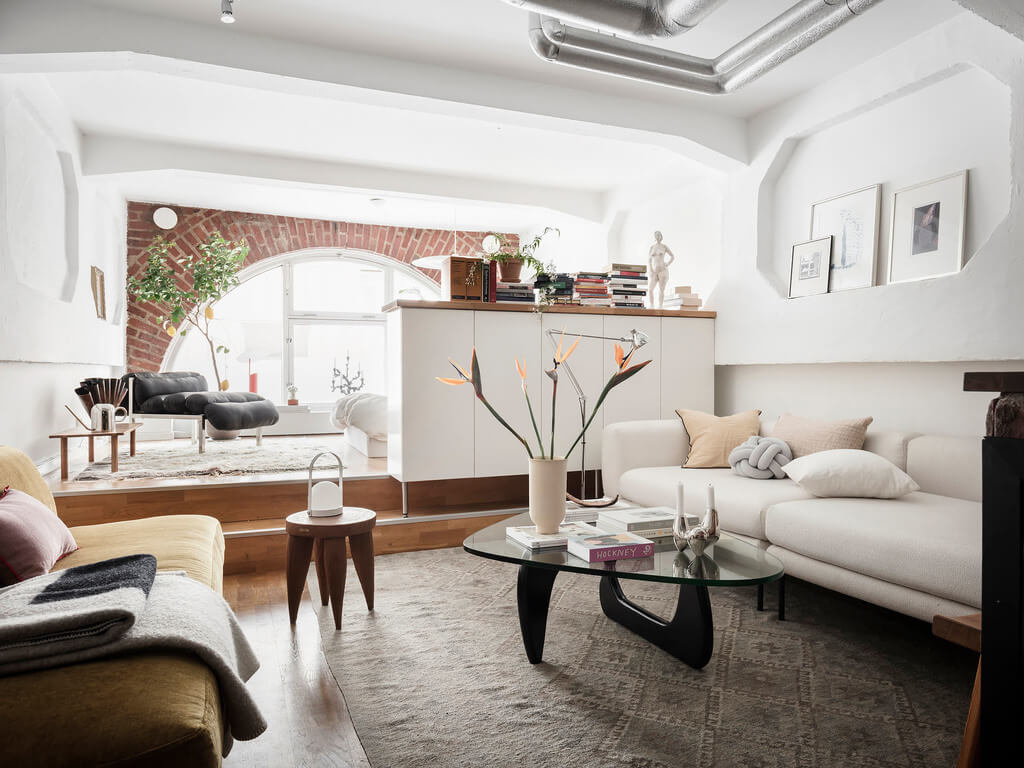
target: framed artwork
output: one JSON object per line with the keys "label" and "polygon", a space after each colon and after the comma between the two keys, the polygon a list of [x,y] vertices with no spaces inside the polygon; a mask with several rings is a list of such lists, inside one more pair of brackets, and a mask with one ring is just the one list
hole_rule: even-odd
{"label": "framed artwork", "polygon": [[897,191],[894,195],[889,267],[889,282],[893,283],[923,279],[957,273],[963,267],[968,171],[964,171]]}
{"label": "framed artwork", "polygon": [[827,293],[829,284],[829,266],[832,253],[833,237],[829,236],[794,245],[792,250],[790,298],[807,296]]}
{"label": "framed artwork", "polygon": [[873,286],[875,279],[875,271],[880,213],[881,185],[874,185],[825,200],[813,204],[810,238],[816,239],[832,235],[833,247],[829,269],[829,291],[839,291]]}

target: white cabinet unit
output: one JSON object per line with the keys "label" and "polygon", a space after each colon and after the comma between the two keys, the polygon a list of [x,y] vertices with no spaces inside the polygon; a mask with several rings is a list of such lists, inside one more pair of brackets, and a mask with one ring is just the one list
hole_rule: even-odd
{"label": "white cabinet unit", "polygon": [[[523,393],[522,380],[515,366],[515,359],[524,365],[527,375],[527,387],[539,423],[542,416],[540,409],[542,370],[540,339],[541,319],[538,314],[493,311],[459,313],[473,316],[478,358],[485,397],[494,409],[522,436],[527,439],[532,451],[539,456],[539,451]],[[522,444],[488,412],[486,407],[474,397],[470,397],[475,406],[475,476],[482,477],[526,473],[528,454]],[[520,472],[509,472],[509,467],[521,467]]]}
{"label": "white cabinet unit", "polygon": [[[611,393],[587,431],[586,466],[591,469],[601,466],[601,433],[606,424],[627,420],[664,418],[682,407],[714,412],[714,313],[627,313],[597,309],[532,312],[518,306],[401,302],[388,313],[389,427],[388,451],[389,473],[402,482],[526,474],[528,457],[522,445],[478,402],[470,385],[451,387],[436,382],[435,376],[457,377],[448,362],[449,355],[468,369],[473,348],[477,349],[484,392],[497,411],[527,440],[536,455],[537,440],[525,404],[515,359],[526,365],[528,390],[547,453],[550,447],[552,381],[543,371],[552,367],[554,348],[545,331],[566,329],[566,349],[575,334],[629,338],[633,329],[645,333],[649,341],[634,354],[631,364],[650,359],[653,363]],[[588,416],[615,367],[613,341],[583,337],[569,361],[586,396]],[[560,370],[555,417],[555,455],[563,455],[581,429],[579,398],[563,366]],[[569,460],[570,470],[580,469],[581,453],[578,445]]]}
{"label": "white cabinet unit", "polygon": [[448,361],[449,356],[468,368],[474,341],[473,313],[434,309],[392,311],[388,316],[388,472],[400,480],[428,480],[475,476],[474,396],[471,385],[447,386],[436,381],[435,377],[458,377]]}
{"label": "white cabinet unit", "polygon": [[[605,381],[603,373],[604,343],[599,339],[581,338],[568,362],[586,397],[587,415],[591,412]],[[556,401],[555,456],[563,456],[582,429],[580,403],[565,366],[561,366],[559,372],[558,396]],[[570,334],[574,333],[603,336],[603,318],[599,315],[570,314],[545,311],[542,325],[544,332],[540,340],[543,352],[544,369],[551,369],[555,350],[547,330],[566,331],[564,349],[568,348],[575,339]],[[600,413],[588,429],[586,436],[586,462],[589,469],[600,468],[600,445],[603,423]],[[541,399],[543,414],[542,434],[545,438],[545,445],[550,449],[552,381],[546,374],[543,378],[543,395]],[[580,469],[581,450],[578,445],[569,459],[569,470]]]}

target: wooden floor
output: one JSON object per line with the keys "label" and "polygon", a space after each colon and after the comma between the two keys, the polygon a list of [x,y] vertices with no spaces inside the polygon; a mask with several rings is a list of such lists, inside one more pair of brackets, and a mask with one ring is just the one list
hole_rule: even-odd
{"label": "wooden floor", "polygon": [[353,726],[343,695],[323,656],[318,621],[306,592],[294,628],[289,624],[285,578],[282,570],[268,573],[225,576],[224,595],[234,610],[261,663],[261,668],[248,684],[269,724],[267,731],[252,742],[236,742],[225,763],[225,768],[289,768],[301,766],[332,768],[371,768]]}

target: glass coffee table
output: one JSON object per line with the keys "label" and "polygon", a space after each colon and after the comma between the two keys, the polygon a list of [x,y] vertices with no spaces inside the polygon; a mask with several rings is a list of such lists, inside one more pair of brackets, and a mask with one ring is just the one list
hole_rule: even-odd
{"label": "glass coffee table", "polygon": [[[546,630],[548,609],[554,580],[561,570],[600,577],[599,595],[602,608],[607,616],[694,668],[703,668],[711,658],[713,646],[713,623],[708,587],[763,585],[780,579],[784,572],[782,562],[762,550],[725,534],[699,558],[690,551],[677,552],[671,539],[656,541],[653,557],[602,563],[589,563],[570,554],[564,549],[531,550],[506,537],[505,527],[531,524],[528,514],[524,513],[485,528],[464,540],[464,549],[471,554],[519,565],[517,596],[521,632],[528,660],[534,664],[541,663]],[[620,580],[653,581],[680,585],[675,615],[667,621],[629,601],[623,593]]]}

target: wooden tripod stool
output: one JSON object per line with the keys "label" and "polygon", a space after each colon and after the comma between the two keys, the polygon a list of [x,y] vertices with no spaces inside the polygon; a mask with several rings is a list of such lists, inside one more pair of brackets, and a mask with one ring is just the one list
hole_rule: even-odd
{"label": "wooden tripod stool", "polygon": [[353,563],[369,610],[373,611],[374,574],[372,530],[376,523],[376,512],[358,507],[345,507],[342,515],[331,517],[310,517],[305,510],[286,517],[287,547],[287,587],[290,622],[295,624],[311,556],[315,555],[316,573],[323,606],[331,604],[336,630],[340,630],[347,566],[346,539],[351,550]]}

